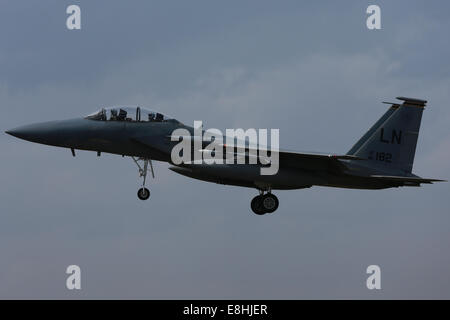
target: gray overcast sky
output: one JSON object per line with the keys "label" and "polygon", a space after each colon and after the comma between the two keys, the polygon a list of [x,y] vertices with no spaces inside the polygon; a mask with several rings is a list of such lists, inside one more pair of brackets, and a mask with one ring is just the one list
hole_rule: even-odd
{"label": "gray overcast sky", "polygon": [[[388,107],[379,103],[401,95],[427,99],[413,171],[421,176],[448,179],[450,175],[450,68],[449,1],[299,1],[14,1],[0,0],[0,131],[33,122],[83,116],[103,106],[118,104],[137,104],[161,111],[189,124],[202,119],[206,128],[280,128],[280,145],[288,149],[345,153]],[[189,179],[167,170],[168,164],[156,163],[156,179],[150,181],[151,197],[146,203],[138,200],[135,193],[141,181],[131,159],[106,154],[99,158],[92,152],[79,152],[74,159],[68,150],[29,143],[1,133],[0,138],[0,298],[290,298],[450,298],[450,204],[448,183],[413,188],[367,191],[313,187],[307,190],[277,191],[281,206],[274,215],[259,217],[253,214],[248,205],[256,190],[212,184]],[[82,290],[75,292],[65,289],[66,266],[77,263],[82,269]],[[382,291],[373,292],[365,287],[367,265],[378,264],[382,272]],[[81,5],[82,31],[66,30],[66,7],[71,4]],[[366,8],[370,3],[381,6],[382,30],[371,31],[366,28]]]}

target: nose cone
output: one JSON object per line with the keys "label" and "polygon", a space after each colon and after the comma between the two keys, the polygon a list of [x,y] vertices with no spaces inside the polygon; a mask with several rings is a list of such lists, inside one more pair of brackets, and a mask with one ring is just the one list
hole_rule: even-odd
{"label": "nose cone", "polygon": [[60,145],[63,140],[69,138],[72,128],[73,121],[50,121],[52,122],[47,122],[28,125],[23,126],[12,129],[4,132],[15,137],[25,140],[38,143],[52,145]]}
{"label": "nose cone", "polygon": [[30,130],[29,126],[21,126],[23,127],[18,127],[4,132],[15,137],[26,140],[29,140],[34,134],[33,130]]}
{"label": "nose cone", "polygon": [[18,138],[34,142],[41,143],[45,143],[51,136],[53,131],[50,125],[46,123],[40,124],[35,124],[18,127],[10,130],[6,131],[6,133]]}

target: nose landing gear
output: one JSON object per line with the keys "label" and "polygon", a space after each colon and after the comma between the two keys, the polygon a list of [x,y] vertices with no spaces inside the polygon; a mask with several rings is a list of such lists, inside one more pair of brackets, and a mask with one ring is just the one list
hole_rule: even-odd
{"label": "nose landing gear", "polygon": [[274,195],[273,195],[269,189],[268,193],[264,194],[264,191],[260,190],[260,195],[257,196],[252,199],[251,204],[251,208],[254,213],[258,215],[263,215],[267,213],[272,213],[278,208],[279,204],[278,198]]}
{"label": "nose landing gear", "polygon": [[[149,170],[151,172],[153,179],[154,177],[154,173],[152,164],[151,159],[147,158],[138,158],[132,157],[133,160],[138,167],[140,177],[143,177],[143,182],[142,187],[138,190],[137,194],[139,199],[142,200],[147,200],[150,196],[150,191],[145,186],[147,174]],[[143,166],[139,165],[139,161],[143,161]],[[149,163],[150,165],[150,170],[148,168]]]}

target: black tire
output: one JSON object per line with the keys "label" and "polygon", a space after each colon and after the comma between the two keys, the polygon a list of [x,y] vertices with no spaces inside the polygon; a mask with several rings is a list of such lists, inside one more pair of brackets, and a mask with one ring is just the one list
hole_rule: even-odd
{"label": "black tire", "polygon": [[142,200],[147,200],[150,196],[150,191],[146,188],[140,188],[137,193],[139,199]]}
{"label": "black tire", "polygon": [[266,213],[264,209],[263,210],[262,202],[263,196],[259,195],[259,196],[254,197],[251,202],[251,208],[254,213],[258,215],[263,215]]}
{"label": "black tire", "polygon": [[277,210],[278,206],[279,206],[279,202],[278,198],[274,195],[270,193],[268,193],[262,197],[261,206],[265,213],[272,213]]}

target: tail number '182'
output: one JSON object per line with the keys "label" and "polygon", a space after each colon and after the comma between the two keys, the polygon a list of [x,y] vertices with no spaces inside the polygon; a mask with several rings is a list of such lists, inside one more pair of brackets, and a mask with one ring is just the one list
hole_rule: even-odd
{"label": "tail number '182'", "polygon": [[391,153],[381,152],[370,151],[368,159],[373,160],[385,162],[390,163],[392,162],[392,155]]}

